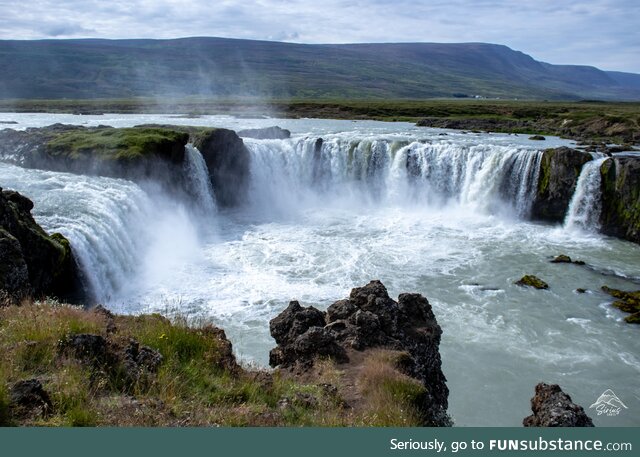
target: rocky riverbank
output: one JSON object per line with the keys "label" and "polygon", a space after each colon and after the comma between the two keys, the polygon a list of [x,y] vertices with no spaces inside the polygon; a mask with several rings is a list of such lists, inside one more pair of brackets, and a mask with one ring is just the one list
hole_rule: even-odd
{"label": "rocky riverbank", "polygon": [[[615,143],[625,145],[623,149],[628,150],[632,149],[634,144],[640,143],[640,127],[635,119],[617,116],[594,115],[589,117],[581,116],[558,118],[560,117],[542,117],[523,119],[500,117],[427,117],[418,121],[416,125],[426,127],[453,129],[459,130],[510,133],[519,133],[557,136],[574,140],[584,144],[589,147],[598,148],[605,152],[607,148],[606,143]],[[534,139],[544,140],[544,137]]]}

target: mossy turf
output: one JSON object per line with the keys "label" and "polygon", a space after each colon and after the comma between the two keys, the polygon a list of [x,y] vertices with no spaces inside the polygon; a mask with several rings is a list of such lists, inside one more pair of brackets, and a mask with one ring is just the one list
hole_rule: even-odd
{"label": "mossy turf", "polygon": [[61,156],[71,159],[77,159],[89,157],[94,159],[130,162],[152,155],[156,156],[169,155],[173,150],[175,144],[185,145],[189,138],[188,133],[168,128],[106,128],[82,129],[72,130],[60,133],[47,143],[46,149],[48,154],[55,156]]}
{"label": "mossy turf", "polygon": [[[170,321],[161,315],[121,316],[50,302],[27,302],[21,305],[0,308],[0,416],[0,425],[64,426],[285,426],[420,425],[420,416],[416,404],[424,391],[421,384],[397,371],[388,357],[383,360],[376,354],[366,368],[373,376],[358,381],[356,400],[349,405],[342,399],[344,368],[328,360],[318,361],[314,374],[303,379],[290,373],[247,369],[237,365],[223,332],[210,325],[189,326],[181,319]],[[159,368],[133,384],[124,385],[120,376],[123,366],[92,365],[64,347],[65,342],[79,334],[99,335],[106,340],[111,351],[124,347],[132,340],[163,355]],[[52,409],[45,414],[17,414],[10,401],[11,388],[16,382],[36,378],[51,398]]]}

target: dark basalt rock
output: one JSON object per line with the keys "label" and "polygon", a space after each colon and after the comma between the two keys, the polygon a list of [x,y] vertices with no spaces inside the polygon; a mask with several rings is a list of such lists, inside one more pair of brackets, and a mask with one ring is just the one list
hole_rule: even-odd
{"label": "dark basalt rock", "polygon": [[19,193],[0,189],[0,251],[3,262],[0,268],[0,290],[17,301],[29,295],[42,296],[53,296],[73,301],[85,295],[81,285],[79,272],[68,240],[60,234],[49,235],[36,223],[31,214],[33,202]]}
{"label": "dark basalt rock", "polygon": [[286,139],[290,138],[291,134],[289,130],[281,128],[277,126],[264,128],[254,129],[248,129],[242,130],[237,132],[238,136],[256,139]]}
{"label": "dark basalt rock", "polygon": [[610,235],[640,243],[640,157],[623,156],[607,160],[601,165],[602,191],[601,232]]}
{"label": "dark basalt rock", "polygon": [[566,255],[562,254],[553,258],[550,262],[553,263],[566,263],[578,265],[585,265],[585,262],[580,260],[572,260],[571,257],[570,257]]}
{"label": "dark basalt rock", "polygon": [[10,388],[9,401],[11,410],[13,415],[18,417],[31,416],[46,416],[51,412],[53,407],[49,395],[44,389],[41,382],[36,379],[29,379],[27,380],[19,381]]}
{"label": "dark basalt rock", "polygon": [[531,407],[533,414],[527,417],[523,420],[524,427],[594,427],[593,422],[586,414],[582,407],[573,403],[571,397],[562,391],[558,385],[552,385],[541,383],[535,387],[535,395],[531,400]]}
{"label": "dark basalt rock", "polygon": [[291,302],[287,308],[270,323],[271,334],[279,345],[270,352],[270,366],[284,368],[309,368],[317,357],[329,357],[340,363],[348,363],[350,351],[361,351],[371,348],[382,348],[407,352],[406,361],[403,366],[405,372],[423,383],[429,393],[424,400],[426,422],[435,425],[450,425],[450,420],[446,413],[448,402],[448,390],[445,377],[442,372],[439,345],[442,331],[436,320],[428,300],[420,294],[401,294],[396,302],[390,298],[384,285],[379,281],[371,281],[367,286],[352,289],[349,299],[335,302],[324,313],[312,307],[304,308],[297,302]]}
{"label": "dark basalt rock", "polygon": [[0,260],[0,290],[4,291],[7,300],[11,303],[17,303],[22,299],[32,294],[32,289],[29,280],[29,273],[19,241],[4,229],[0,228]]}
{"label": "dark basalt rock", "polygon": [[297,337],[304,333],[312,327],[324,327],[325,323],[324,313],[312,307],[304,308],[296,301],[292,301],[286,309],[270,322],[270,332],[278,345],[287,345],[293,343]]}
{"label": "dark basalt rock", "polygon": [[156,373],[163,360],[163,356],[157,351],[145,346],[141,347],[137,341],[131,340],[127,346],[121,354],[121,362],[124,369],[124,377],[126,385],[132,385],[147,382],[147,374]]}
{"label": "dark basalt rock", "polygon": [[627,323],[640,324],[640,291],[636,291],[628,292],[610,288],[607,286],[602,286],[602,291],[617,299],[611,305],[625,312],[630,313],[630,315],[624,318]]}
{"label": "dark basalt rock", "polygon": [[246,200],[249,182],[250,164],[250,154],[240,137],[233,130],[219,129],[215,129],[194,135],[191,140],[202,154],[207,165],[218,204],[227,207],[237,206]]}
{"label": "dark basalt rock", "polygon": [[537,192],[532,205],[531,216],[534,219],[552,222],[563,222],[570,202],[575,189],[579,175],[584,164],[593,159],[589,153],[565,147],[544,150],[541,161]]}
{"label": "dark basalt rock", "polygon": [[123,347],[119,344],[100,335],[90,334],[75,334],[60,343],[60,353],[75,358],[88,366],[97,373],[106,373],[121,384],[125,391],[137,384],[147,382],[150,375],[157,372],[164,359],[160,352],[146,346],[141,346],[137,341],[132,339]]}
{"label": "dark basalt rock", "polygon": [[60,343],[61,350],[69,353],[77,359],[89,365],[97,367],[102,367],[114,364],[117,357],[109,347],[105,338],[99,335],[91,334],[76,334],[70,336],[64,341]]}
{"label": "dark basalt rock", "polygon": [[525,275],[519,280],[515,282],[515,284],[524,287],[532,287],[538,289],[547,289],[549,288],[548,284],[536,276],[534,275]]}
{"label": "dark basalt rock", "polygon": [[539,141],[543,141],[547,139],[544,136],[540,135],[534,135],[530,137],[529,136],[529,140]]}

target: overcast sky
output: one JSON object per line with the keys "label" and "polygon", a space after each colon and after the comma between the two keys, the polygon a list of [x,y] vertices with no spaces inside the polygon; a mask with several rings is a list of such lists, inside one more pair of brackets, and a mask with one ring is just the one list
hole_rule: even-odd
{"label": "overcast sky", "polygon": [[532,0],[520,1],[498,0],[277,0],[244,1],[210,0],[55,0],[0,0],[0,39],[82,38],[89,37],[112,38],[172,38],[194,36],[208,36],[286,41],[302,43],[398,42],[487,42],[503,44],[531,55],[538,60],[559,64],[586,64],[609,70],[640,72],[640,0]]}

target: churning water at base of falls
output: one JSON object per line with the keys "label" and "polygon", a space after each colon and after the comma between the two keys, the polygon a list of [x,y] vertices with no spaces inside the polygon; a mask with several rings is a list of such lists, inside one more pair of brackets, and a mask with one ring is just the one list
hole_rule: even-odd
{"label": "churning water at base of falls", "polygon": [[[122,180],[29,170],[0,163],[0,186],[20,190],[35,201],[34,215],[45,228],[68,235],[77,253],[91,257],[85,261],[108,307],[122,313],[159,312],[184,315],[195,322],[213,322],[225,329],[241,359],[266,366],[269,349],[275,345],[268,332],[268,322],[293,299],[322,309],[372,279],[381,279],[394,299],[401,292],[420,292],[428,298],[444,331],[440,350],[450,392],[450,412],[458,425],[517,426],[530,411],[530,399],[538,382],[559,383],[600,425],[640,425],[640,341],[637,327],[622,322],[624,314],[607,304],[612,299],[598,290],[603,285],[625,289],[639,288],[640,252],[639,246],[586,231],[527,222],[521,217],[529,205],[529,193],[536,178],[539,145],[524,138],[506,135],[475,135],[416,128],[405,124],[303,120],[232,120],[223,117],[178,121],[232,127],[258,127],[276,124],[294,131],[292,140],[246,140],[253,157],[249,205],[236,210],[198,211],[191,202],[162,194],[160,190]],[[630,408],[613,417],[596,416],[588,407],[609,388]],[[95,117],[95,122],[124,126],[145,123],[170,123],[174,119],[112,115]],[[548,291],[538,291],[513,285],[523,274],[536,274],[551,284]],[[198,159],[184,171],[193,175],[193,198],[207,200],[208,190],[196,178],[201,175]],[[588,267],[548,263],[553,256],[563,253],[587,262]],[[551,138],[544,147],[564,143]],[[576,288],[590,289],[586,294],[575,293]],[[48,123],[61,121],[51,114]],[[75,117],[93,123],[93,117]],[[317,147],[318,136],[325,140]]]}

